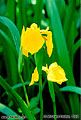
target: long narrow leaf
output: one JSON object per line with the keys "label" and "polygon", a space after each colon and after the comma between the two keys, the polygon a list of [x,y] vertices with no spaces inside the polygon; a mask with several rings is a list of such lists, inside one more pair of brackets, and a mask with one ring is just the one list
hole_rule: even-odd
{"label": "long narrow leaf", "polygon": [[74,49],[73,53],[75,56],[75,54],[81,45],[81,38],[74,44],[74,48],[73,51]]}
{"label": "long narrow leaf", "polygon": [[18,114],[11,109],[5,105],[1,103],[0,104],[0,112],[1,112],[6,115],[8,116],[12,115],[15,116],[20,116]]}
{"label": "long narrow leaf", "polygon": [[[42,16],[43,3],[43,0],[36,0],[35,15],[35,18],[34,16],[35,22],[39,25],[40,25]],[[39,14],[40,12],[40,16]]]}
{"label": "long narrow leaf", "polygon": [[19,7],[18,5],[19,9],[19,17],[22,27],[21,25],[21,29],[24,24],[25,28],[27,26],[26,13],[26,9],[25,0],[19,0],[18,3]]}
{"label": "long narrow leaf", "polygon": [[20,41],[20,35],[18,30],[13,22],[7,18],[2,16],[0,16],[0,23],[4,24],[9,30],[11,34],[16,48],[17,52],[17,55],[19,53]]}
{"label": "long narrow leaf", "polygon": [[60,91],[65,92],[69,91],[70,92],[74,92],[81,95],[81,88],[80,87],[70,86],[66,86],[62,88],[60,88]]}
{"label": "long narrow leaf", "polygon": [[21,109],[23,113],[24,114],[25,114],[28,119],[29,120],[35,120],[34,116],[32,115],[28,107],[23,99],[18,95],[16,91],[14,91],[6,81],[0,76],[0,84],[8,93],[9,91],[9,93],[12,97],[17,103]]}
{"label": "long narrow leaf", "polygon": [[69,35],[67,34],[69,34],[69,30],[71,25],[74,18],[75,8],[75,4],[76,4],[75,0],[71,0],[70,4],[69,2],[69,7],[66,14],[64,22],[64,31],[65,37],[67,41],[67,45],[69,46],[69,42],[68,39]]}

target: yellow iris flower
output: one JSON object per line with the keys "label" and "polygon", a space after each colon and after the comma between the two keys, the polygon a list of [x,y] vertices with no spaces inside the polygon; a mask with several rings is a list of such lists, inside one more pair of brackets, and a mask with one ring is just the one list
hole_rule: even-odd
{"label": "yellow iris flower", "polygon": [[38,25],[34,23],[29,27],[31,28],[27,28],[25,32],[25,29],[23,25],[23,27],[21,37],[21,47],[23,47],[23,50],[22,51],[24,55],[28,57],[28,53],[31,53],[32,55],[37,52],[39,51],[39,48],[40,50],[45,42],[46,40],[47,52],[49,56],[50,57],[52,53],[53,48],[52,37],[52,32],[47,30],[49,30],[49,28],[48,26],[46,30],[39,30],[41,29],[36,26]]}
{"label": "yellow iris flower", "polygon": [[[65,73],[62,67],[59,66],[56,62],[52,63],[49,67],[48,69],[48,66],[46,65],[46,67],[45,66],[42,66],[42,70],[45,71],[47,73],[47,79],[48,81],[55,82],[61,85],[63,82],[67,81],[67,78],[66,79]],[[33,85],[34,84],[34,81],[37,82],[39,77],[38,77],[39,75],[38,74],[37,68],[35,68],[36,71],[33,74],[30,85]],[[35,76],[35,77],[34,77]],[[35,79],[34,79],[35,78]]]}

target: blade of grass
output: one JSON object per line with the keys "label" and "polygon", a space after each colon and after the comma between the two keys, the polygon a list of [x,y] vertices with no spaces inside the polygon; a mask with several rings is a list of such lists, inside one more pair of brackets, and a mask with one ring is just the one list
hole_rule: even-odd
{"label": "blade of grass", "polygon": [[[72,67],[71,65],[69,56],[67,46],[65,40],[64,33],[62,27],[62,26],[58,12],[55,2],[56,1],[50,0],[50,3],[49,0],[47,0],[47,11],[48,9],[50,14],[49,14],[51,21],[51,23],[53,31],[53,35],[55,39],[55,44],[57,48],[58,56],[59,56],[60,64],[64,69],[66,73],[67,79],[68,77],[67,85],[74,85],[75,87],[75,82],[73,74]],[[71,95],[69,95],[69,99],[71,107],[72,113],[74,114],[79,113],[79,100],[77,95],[73,94]],[[77,105],[75,104],[76,102],[77,100]],[[75,97],[76,99],[76,100],[74,99]],[[74,105],[73,103],[74,101]],[[75,109],[76,107],[76,111]]]}
{"label": "blade of grass", "polygon": [[25,114],[28,119],[29,120],[35,120],[35,118],[31,113],[28,107],[23,99],[18,95],[16,91],[14,91],[6,81],[0,76],[0,84],[12,97],[17,103],[21,109],[23,113],[24,114]]}

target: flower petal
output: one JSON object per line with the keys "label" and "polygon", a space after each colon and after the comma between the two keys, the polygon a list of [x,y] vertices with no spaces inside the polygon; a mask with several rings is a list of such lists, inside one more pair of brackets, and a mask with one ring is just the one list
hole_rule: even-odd
{"label": "flower petal", "polygon": [[24,25],[22,30],[21,37],[21,46],[23,46],[24,42],[25,33],[25,29]]}
{"label": "flower petal", "polygon": [[47,48],[47,52],[49,56],[50,58],[53,50],[53,49],[52,36],[52,32],[50,31],[48,31],[46,43]]}
{"label": "flower petal", "polygon": [[61,83],[67,81],[67,79],[65,75],[65,73],[62,67],[61,67],[55,62],[56,63],[52,63],[49,67],[49,72],[47,76],[47,78],[49,81],[56,82],[59,84],[63,84]]}
{"label": "flower petal", "polygon": [[33,23],[34,24],[31,24],[30,28],[35,29],[36,31],[37,27],[37,24]]}
{"label": "flower petal", "polygon": [[45,68],[45,66],[42,66],[42,70],[44,71],[48,74],[49,69],[48,68],[47,63]]}
{"label": "flower petal", "polygon": [[22,48],[23,55],[27,56],[28,58],[28,54],[27,50],[23,49]]}
{"label": "flower petal", "polygon": [[27,28],[25,32],[25,28],[23,27],[21,38],[21,47],[23,47],[23,49],[29,53],[33,54],[39,51],[39,50],[43,45],[45,41],[44,40],[40,32],[40,28],[37,28],[37,26],[34,22],[30,27],[31,28]]}
{"label": "flower petal", "polygon": [[34,73],[32,75],[31,81],[29,85],[30,86],[34,84],[34,82],[38,82],[39,78],[39,73],[38,75],[37,66],[34,70]]}

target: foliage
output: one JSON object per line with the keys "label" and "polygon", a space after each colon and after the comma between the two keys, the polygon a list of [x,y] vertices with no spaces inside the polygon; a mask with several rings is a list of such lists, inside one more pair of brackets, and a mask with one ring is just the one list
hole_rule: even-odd
{"label": "foliage", "polygon": [[[47,115],[49,114],[53,115],[52,114],[56,115],[60,114],[79,115],[80,111],[79,107],[80,103],[79,100],[79,96],[81,92],[79,77],[77,74],[77,69],[76,68],[75,63],[76,61],[78,67],[79,65],[78,61],[79,57],[75,62],[76,55],[78,54],[78,52],[81,45],[80,31],[79,33],[80,27],[80,1],[78,0],[59,0],[45,0],[0,0],[0,86],[0,112],[4,115],[10,116],[13,115],[20,116],[24,116],[24,115],[30,120],[38,119],[42,120],[43,118],[43,114]],[[52,30],[52,36],[54,47],[53,52],[51,57],[49,58],[46,52],[46,47],[44,43],[44,45],[45,49],[42,48],[39,52],[33,55],[29,54],[29,57],[24,56],[22,55],[22,51],[20,48],[21,35],[23,24],[25,27],[29,27],[34,22],[38,24],[38,25],[42,29],[46,29],[48,25],[51,32]],[[48,67],[52,62],[54,62],[57,61],[59,65],[63,68],[66,74],[66,76],[68,80],[67,82],[62,84],[61,86],[55,83],[49,82],[47,81],[46,74],[41,70],[43,65],[45,66],[47,63]],[[34,70],[34,69],[36,65],[40,76],[39,77],[39,83],[34,83],[34,85],[33,86],[29,86],[31,80],[31,76]],[[25,101],[25,97],[30,100]],[[11,101],[13,101],[12,104],[11,103],[10,105]],[[51,113],[50,114],[50,109],[51,109]],[[75,76],[77,75],[77,79]]]}

